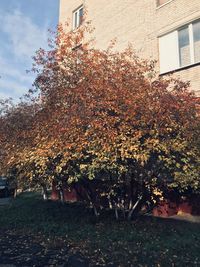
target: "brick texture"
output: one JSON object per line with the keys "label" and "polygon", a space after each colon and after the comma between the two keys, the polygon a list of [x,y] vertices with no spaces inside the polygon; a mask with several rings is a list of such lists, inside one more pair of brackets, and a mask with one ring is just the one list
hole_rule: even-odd
{"label": "brick texture", "polygon": [[[157,8],[157,0],[76,0],[60,0],[60,22],[63,23],[68,19],[71,24],[72,22],[72,12],[78,7],[83,4],[87,10],[87,20],[91,20],[92,24],[95,28],[93,35],[95,38],[95,46],[98,48],[105,49],[108,45],[110,41],[116,38],[117,42],[116,49],[121,50],[127,47],[128,43],[132,43],[135,50],[142,58],[157,60],[157,68],[159,74],[159,56],[158,37],[176,29],[190,22],[200,18],[200,0],[194,0],[190,1],[186,0],[171,0],[162,5]],[[186,81],[190,81],[192,90],[195,90],[199,95],[200,91],[200,64],[199,66],[191,67],[185,70],[178,71],[173,75],[175,75]]]}

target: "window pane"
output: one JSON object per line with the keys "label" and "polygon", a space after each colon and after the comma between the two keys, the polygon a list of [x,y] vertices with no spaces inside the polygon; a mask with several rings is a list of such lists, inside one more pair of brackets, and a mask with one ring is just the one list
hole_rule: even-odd
{"label": "window pane", "polygon": [[178,35],[177,31],[176,31],[169,33],[159,38],[159,55],[160,69],[160,73],[165,73],[179,68],[179,53],[177,41],[178,37],[177,35]]}
{"label": "window pane", "polygon": [[182,29],[178,32],[179,42],[179,48],[180,60],[180,64],[181,68],[183,66],[189,65],[191,63],[190,54],[189,37],[189,30],[187,26],[186,28]]}
{"label": "window pane", "polygon": [[81,7],[79,8],[73,12],[73,29],[76,29],[77,28],[82,24],[83,20],[83,7]]}
{"label": "window pane", "polygon": [[80,8],[79,13],[79,26],[82,24],[83,20],[83,8]]}
{"label": "window pane", "polygon": [[194,44],[194,54],[195,62],[200,62],[200,21],[197,22],[193,24],[193,28]]}

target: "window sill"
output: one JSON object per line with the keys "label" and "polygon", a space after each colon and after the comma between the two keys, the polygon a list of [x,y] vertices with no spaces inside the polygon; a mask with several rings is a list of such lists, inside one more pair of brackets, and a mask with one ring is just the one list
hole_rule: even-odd
{"label": "window sill", "polygon": [[169,1],[163,4],[156,7],[156,10],[158,10],[163,7],[172,2],[174,0],[169,0]]}
{"label": "window sill", "polygon": [[200,65],[200,62],[198,62],[196,63],[182,67],[179,68],[174,70],[162,73],[159,74],[159,76],[162,76],[171,74],[176,73],[180,71],[187,70],[187,69],[195,67]]}

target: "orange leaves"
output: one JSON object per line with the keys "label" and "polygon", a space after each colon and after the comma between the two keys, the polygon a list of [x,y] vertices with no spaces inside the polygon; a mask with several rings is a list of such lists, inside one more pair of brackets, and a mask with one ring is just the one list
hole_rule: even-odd
{"label": "orange leaves", "polygon": [[[115,52],[112,45],[105,51],[96,50],[92,46],[92,42],[88,41],[88,33],[92,28],[87,24],[74,31],[66,32],[60,24],[55,37],[50,43],[50,50],[46,51],[41,49],[35,54],[33,70],[38,74],[34,84],[40,96],[34,101],[21,104],[8,110],[4,106],[6,115],[1,116],[2,125],[0,133],[0,142],[4,139],[3,149],[8,152],[4,166],[8,160],[9,153],[11,153],[13,163],[25,161],[36,168],[35,176],[39,175],[41,179],[48,176],[72,180],[85,175],[93,178],[102,168],[119,175],[126,172],[130,174],[136,167],[138,172],[143,170],[148,177],[148,171],[144,169],[149,167],[150,173],[157,172],[156,166],[161,169],[167,168],[163,162],[172,162],[170,155],[170,149],[185,154],[185,147],[181,145],[186,138],[191,139],[191,127],[195,128],[199,122],[196,98],[187,89],[188,85],[178,80],[169,78],[165,79],[156,77],[153,62],[149,62],[139,59],[130,46],[124,52]],[[174,149],[170,144],[174,143]]]}

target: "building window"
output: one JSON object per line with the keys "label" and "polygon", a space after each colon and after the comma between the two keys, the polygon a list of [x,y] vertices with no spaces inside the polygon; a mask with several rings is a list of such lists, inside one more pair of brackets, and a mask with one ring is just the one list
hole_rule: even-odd
{"label": "building window", "polygon": [[82,25],[83,19],[83,6],[81,6],[73,12],[73,29],[75,29],[79,27],[80,27],[81,23]]}
{"label": "building window", "polygon": [[194,48],[194,59],[195,63],[198,62],[200,62],[200,21],[193,23],[193,32]]}
{"label": "building window", "polygon": [[174,31],[159,38],[159,42],[160,64],[160,72],[163,73],[171,71],[200,62],[200,20],[198,20]]}
{"label": "building window", "polygon": [[80,44],[76,46],[72,49],[76,55],[76,62],[77,66],[79,64],[81,64],[82,60],[81,61],[81,57],[83,53],[83,49],[82,44]]}
{"label": "building window", "polygon": [[178,39],[179,47],[180,67],[184,66],[189,65],[191,61],[190,52],[190,45],[189,32],[189,28],[187,27],[184,28],[178,31]]}

